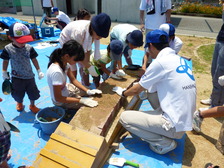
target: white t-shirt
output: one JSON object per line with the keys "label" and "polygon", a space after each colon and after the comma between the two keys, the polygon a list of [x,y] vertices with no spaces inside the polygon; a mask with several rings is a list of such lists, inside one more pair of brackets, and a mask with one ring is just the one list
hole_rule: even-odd
{"label": "white t-shirt", "polygon": [[145,73],[142,77],[139,83],[142,87],[146,89],[150,92],[155,92],[157,91],[161,108],[164,112],[163,116],[169,120],[176,129],[177,132],[183,131],[187,131],[192,130],[192,123],[193,113],[196,108],[196,86],[194,77],[190,68],[185,59],[175,54],[175,51],[170,48],[171,47],[167,47],[160,51],[156,58],[150,65],[147,69]]}
{"label": "white t-shirt", "polygon": [[68,64],[64,73],[63,71],[59,65],[57,64],[52,63],[48,69],[47,70],[47,80],[50,91],[50,93],[52,100],[56,102],[55,100],[53,88],[54,85],[62,85],[62,89],[61,87],[62,92],[62,96],[63,96],[67,97],[69,93],[66,86],[67,76],[67,71],[69,67],[69,65]]}
{"label": "white t-shirt", "polygon": [[127,34],[135,30],[138,30],[138,28],[133,25],[129,24],[119,24],[115,26],[114,26],[111,31],[110,33],[110,37],[114,39],[120,40],[122,42],[123,46],[123,51],[126,48],[127,44],[125,41],[126,41]]}
{"label": "white t-shirt", "polygon": [[169,46],[174,50],[175,50],[176,54],[179,52],[182,47],[183,43],[181,39],[180,38],[175,36],[174,40],[172,40],[169,42]]}
{"label": "white t-shirt", "polygon": [[43,0],[43,7],[52,7],[51,0]]}
{"label": "white t-shirt", "polygon": [[64,13],[65,12],[59,11],[59,14],[55,17],[60,21],[62,21],[66,23],[66,24],[70,23],[70,18],[68,17],[69,16]]}
{"label": "white t-shirt", "polygon": [[[166,23],[166,14],[161,15],[161,4],[162,0],[155,0],[155,14],[147,15],[145,11],[145,28],[148,29],[155,30],[153,29],[158,29],[161,24]],[[141,0],[140,6],[139,9],[142,10],[146,11],[147,3],[148,0]],[[171,0],[164,0],[167,10],[170,9],[171,9]]]}

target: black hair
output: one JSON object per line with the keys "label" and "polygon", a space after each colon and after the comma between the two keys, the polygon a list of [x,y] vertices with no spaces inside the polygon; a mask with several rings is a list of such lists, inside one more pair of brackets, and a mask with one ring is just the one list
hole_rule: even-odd
{"label": "black hair", "polygon": [[61,58],[66,54],[68,54],[70,57],[75,56],[76,56],[74,60],[75,61],[83,61],[85,56],[84,51],[84,50],[81,44],[80,44],[75,40],[70,40],[65,43],[64,43],[62,48],[58,48],[54,50],[51,54],[49,58],[48,69],[51,64],[56,62],[60,64],[59,65],[63,70],[64,72],[65,68],[63,65],[62,59]]}
{"label": "black hair", "polygon": [[128,45],[129,41],[127,39],[128,35],[132,33],[130,31],[126,36],[125,44],[126,42]]}
{"label": "black hair", "polygon": [[167,36],[163,35],[161,35],[159,39],[160,39],[160,43],[152,43],[152,44],[156,49],[160,51],[165,48],[170,46],[169,45],[169,44],[167,40]]}
{"label": "black hair", "polygon": [[80,8],[82,9],[79,9],[77,13],[75,19],[74,17],[74,21],[77,20],[81,20],[85,18],[83,17],[90,16],[91,18],[91,14],[87,9],[83,8]]}

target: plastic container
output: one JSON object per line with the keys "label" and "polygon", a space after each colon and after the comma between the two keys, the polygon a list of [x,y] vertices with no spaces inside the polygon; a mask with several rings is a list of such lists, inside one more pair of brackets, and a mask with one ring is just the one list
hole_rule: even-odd
{"label": "plastic container", "polygon": [[37,122],[39,123],[42,130],[45,134],[52,134],[56,129],[58,125],[59,125],[65,114],[65,110],[64,109],[60,107],[55,106],[53,107],[48,107],[41,110],[37,113],[35,117]]}

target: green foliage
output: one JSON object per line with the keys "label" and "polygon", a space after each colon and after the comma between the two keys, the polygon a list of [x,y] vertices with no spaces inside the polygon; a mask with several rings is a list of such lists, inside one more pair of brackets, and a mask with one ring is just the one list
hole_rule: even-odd
{"label": "green foliage", "polygon": [[[212,45],[205,45],[200,47],[197,51],[199,58],[194,59],[192,60],[193,62],[194,71],[196,72],[203,73],[209,69],[210,69],[210,65],[211,65],[212,59],[214,48],[214,44],[210,44]],[[206,65],[208,65],[209,63],[209,66]]]}
{"label": "green foliage", "polygon": [[183,13],[190,13],[201,14],[212,15],[217,17],[221,17],[222,15],[222,9],[221,5],[217,6],[206,4],[204,4],[196,2],[192,3],[193,2],[189,2],[186,0],[186,1],[182,3],[182,4],[178,9],[174,10],[174,13],[178,13],[176,12]]}

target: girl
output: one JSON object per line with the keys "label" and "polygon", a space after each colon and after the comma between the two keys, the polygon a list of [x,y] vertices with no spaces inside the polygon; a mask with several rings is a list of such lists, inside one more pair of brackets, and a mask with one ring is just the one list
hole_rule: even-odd
{"label": "girl", "polygon": [[[66,41],[73,39],[80,43],[83,46],[85,54],[85,59],[79,65],[80,70],[81,72],[80,74],[82,79],[82,83],[86,86],[90,86],[89,79],[89,75],[84,73],[83,68],[86,68],[92,76],[96,76],[100,75],[97,72],[95,67],[90,65],[89,61],[92,48],[92,43],[94,42],[95,49],[94,50],[94,55],[95,59],[99,59],[101,56],[99,51],[100,45],[100,39],[108,37],[111,24],[111,20],[109,16],[108,15],[104,13],[100,13],[92,18],[91,20],[77,20],[69,23],[62,31],[60,35],[59,41],[62,47]],[[76,66],[74,63],[72,66],[72,71],[76,71]]]}
{"label": "girl", "polygon": [[[82,61],[84,60],[85,54],[84,56],[84,51],[82,47],[77,41],[73,40],[69,40],[64,44],[62,48],[55,49],[52,53],[50,57],[50,60],[48,64],[47,77],[47,79],[50,90],[51,97],[54,104],[63,108],[68,109],[78,109],[80,106],[85,105],[90,107],[94,107],[98,105],[98,102],[93,100],[92,98],[81,98],[86,94],[90,96],[91,95],[100,94],[103,92],[97,89],[90,90],[88,89],[79,82],[76,79],[71,71],[70,66],[71,65],[77,62]],[[71,83],[66,83],[66,78],[68,77]]]}

